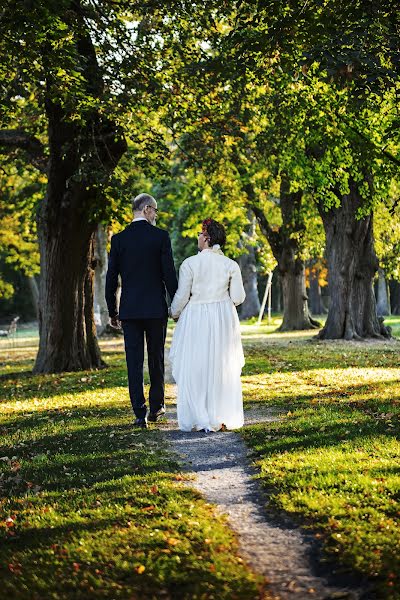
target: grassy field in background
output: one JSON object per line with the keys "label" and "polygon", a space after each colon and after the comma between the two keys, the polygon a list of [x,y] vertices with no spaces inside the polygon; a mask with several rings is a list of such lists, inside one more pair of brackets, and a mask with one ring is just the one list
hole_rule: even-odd
{"label": "grassy field in background", "polygon": [[[0,532],[1,577],[10,598],[76,597],[111,598],[257,598],[260,583],[237,557],[234,537],[203,500],[183,485],[183,475],[155,427],[146,432],[134,432],[127,390],[122,338],[105,340],[100,343],[109,368],[98,372],[35,377],[30,374],[36,350],[34,338],[30,345],[6,349],[0,360],[2,399],[0,468],[3,499]],[[346,567],[374,579],[380,598],[400,599],[400,493],[399,440],[400,388],[399,342],[316,342],[315,331],[277,334],[278,317],[270,324],[242,323],[246,362],[242,376],[245,406],[275,406],[282,418],[279,422],[245,427],[241,434],[253,450],[261,481],[269,491],[274,509],[291,515],[299,524],[311,528],[328,552]],[[400,316],[387,319],[397,336],[400,332]],[[173,402],[172,387],[167,385],[167,402]]]}

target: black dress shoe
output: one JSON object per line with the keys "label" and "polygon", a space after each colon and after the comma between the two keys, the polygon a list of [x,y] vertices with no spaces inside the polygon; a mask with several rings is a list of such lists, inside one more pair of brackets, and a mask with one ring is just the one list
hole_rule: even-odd
{"label": "black dress shoe", "polygon": [[146,428],[148,427],[147,420],[146,418],[136,418],[136,420],[134,422],[134,426],[140,428]]}
{"label": "black dress shoe", "polygon": [[165,408],[163,407],[161,407],[158,411],[154,413],[150,412],[148,416],[148,421],[151,422],[157,422],[157,420],[165,414]]}

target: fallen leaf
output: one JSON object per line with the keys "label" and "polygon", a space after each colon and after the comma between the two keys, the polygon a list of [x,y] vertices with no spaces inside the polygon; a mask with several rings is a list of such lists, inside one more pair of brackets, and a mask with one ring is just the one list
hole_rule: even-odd
{"label": "fallen leaf", "polygon": [[9,563],[8,566],[9,571],[17,575],[20,575],[22,571],[22,565],[19,563]]}
{"label": "fallen leaf", "polygon": [[175,546],[180,543],[180,540],[170,537],[172,538],[168,538],[167,541],[168,545],[173,546]]}

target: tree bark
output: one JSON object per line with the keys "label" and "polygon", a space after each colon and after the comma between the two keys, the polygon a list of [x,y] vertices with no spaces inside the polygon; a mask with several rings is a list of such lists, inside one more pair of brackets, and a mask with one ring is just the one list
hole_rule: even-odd
{"label": "tree bark", "polygon": [[320,271],[316,260],[310,260],[308,264],[309,274],[309,290],[308,294],[309,304],[310,309],[313,314],[318,315],[324,314],[326,312],[323,305],[322,301],[321,288],[319,282]]}
{"label": "tree bark", "polygon": [[248,319],[258,315],[260,310],[260,302],[258,294],[258,286],[255,253],[254,247],[247,247],[248,252],[245,254],[239,257],[238,262],[241,270],[245,292],[246,292],[246,298],[240,309],[240,320]]}
{"label": "tree bark", "polygon": [[305,228],[301,211],[302,191],[290,192],[290,183],[286,176],[282,173],[280,191],[280,205],[283,223],[279,229],[272,229],[264,213],[260,207],[253,203],[252,207],[261,229],[268,240],[277,263],[282,285],[283,305],[283,319],[280,331],[301,330],[320,327],[320,324],[311,317],[308,307],[308,299],[305,284],[305,266],[304,261],[301,257],[301,237]]}
{"label": "tree bark", "polygon": [[108,236],[107,228],[102,225],[98,225],[95,236],[95,275],[94,298],[94,310],[99,318],[99,322],[96,324],[97,334],[101,335],[106,328],[109,320],[108,310],[105,298],[105,285],[108,262],[107,246]]}
{"label": "tree bark", "polygon": [[389,287],[388,283],[386,279],[384,270],[380,267],[378,270],[377,295],[377,311],[378,315],[387,316],[391,314],[390,302]]}
{"label": "tree bark", "polygon": [[[258,315],[260,310],[260,302],[258,292],[258,283],[256,263],[256,258],[254,246],[249,243],[245,244],[246,250],[246,254],[241,255],[238,260],[239,265],[241,270],[246,297],[244,302],[240,308],[240,320],[248,319]],[[255,233],[255,218],[249,210],[250,229],[248,233],[246,234],[247,238],[252,238]]]}
{"label": "tree bark", "polygon": [[37,318],[39,317],[39,287],[36,280],[35,276],[28,276],[27,278],[28,280],[29,288],[31,292],[32,302]]}
{"label": "tree bark", "polygon": [[389,285],[390,289],[391,310],[393,315],[399,315],[400,313],[400,282],[392,280]]}
{"label": "tree bark", "polygon": [[322,339],[334,339],[359,340],[369,337],[379,338],[390,337],[390,328],[383,326],[382,319],[378,319],[373,284],[373,279],[378,267],[378,263],[374,248],[373,233],[373,214],[357,220],[357,212],[363,201],[355,182],[350,180],[350,193],[340,197],[341,203],[339,207],[326,211],[320,206],[319,208],[326,234],[326,249],[328,264],[328,275],[331,300],[326,323],[318,337]]}
{"label": "tree bark", "polygon": [[[93,309],[94,258],[93,250],[96,221],[95,214],[102,210],[102,187],[107,181],[126,149],[126,143],[120,130],[114,122],[94,108],[86,111],[85,118],[78,122],[67,112],[52,88],[51,73],[49,71],[45,106],[48,123],[49,156],[47,192],[38,212],[38,230],[41,268],[39,314],[40,345],[34,369],[35,374],[101,368],[103,365],[96,336]],[[76,44],[82,60],[82,72],[90,94],[100,98],[103,91],[103,83],[94,48],[76,2],[76,18],[82,21],[81,37]]]}

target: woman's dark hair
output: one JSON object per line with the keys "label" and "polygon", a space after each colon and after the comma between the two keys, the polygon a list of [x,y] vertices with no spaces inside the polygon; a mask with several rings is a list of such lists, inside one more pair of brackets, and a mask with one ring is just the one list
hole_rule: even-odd
{"label": "woman's dark hair", "polygon": [[224,226],[220,223],[212,219],[205,219],[202,224],[203,230],[207,235],[209,239],[209,245],[210,247],[216,244],[218,244],[222,247],[226,244],[226,234]]}

